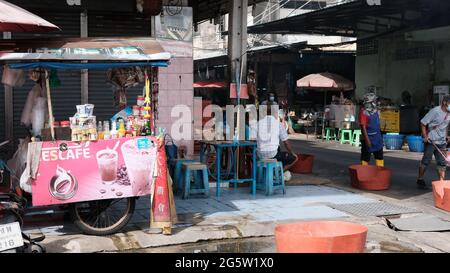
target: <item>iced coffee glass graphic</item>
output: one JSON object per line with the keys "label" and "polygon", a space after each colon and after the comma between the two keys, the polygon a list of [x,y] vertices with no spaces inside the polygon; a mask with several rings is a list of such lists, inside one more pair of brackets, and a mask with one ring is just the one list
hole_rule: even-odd
{"label": "iced coffee glass graphic", "polygon": [[132,188],[132,193],[136,196],[148,194],[150,191],[152,171],[155,158],[154,154],[151,147],[137,147],[137,139],[132,139],[127,141],[123,144],[121,148],[130,181]]}
{"label": "iced coffee glass graphic", "polygon": [[116,180],[117,176],[118,158],[118,153],[115,151],[111,149],[107,149],[96,152],[96,155],[98,167],[102,182],[105,184],[113,184]]}

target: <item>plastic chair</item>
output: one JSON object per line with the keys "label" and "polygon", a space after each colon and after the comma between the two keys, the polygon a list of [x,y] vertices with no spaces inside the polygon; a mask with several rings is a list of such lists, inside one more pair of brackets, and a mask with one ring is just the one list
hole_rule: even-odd
{"label": "plastic chair", "polygon": [[351,144],[352,142],[352,130],[348,129],[341,129],[340,132],[340,143],[343,144],[347,144],[345,143]]}
{"label": "plastic chair", "polygon": [[361,145],[361,141],[360,140],[361,134],[362,134],[360,129],[358,129],[353,131],[352,142],[351,141],[352,146],[360,147],[359,146]]}
{"label": "plastic chair", "polygon": [[324,130],[325,136],[322,138],[326,139],[324,140],[328,142],[331,140],[336,140],[335,129],[333,128],[325,128],[325,132]]}
{"label": "plastic chair", "polygon": [[[184,180],[183,192],[182,199],[188,199],[190,194],[204,194],[207,198],[209,195],[209,189],[208,170],[207,165],[196,162],[186,162],[182,164],[182,168]],[[194,188],[191,188],[191,172],[195,173],[194,174]]]}

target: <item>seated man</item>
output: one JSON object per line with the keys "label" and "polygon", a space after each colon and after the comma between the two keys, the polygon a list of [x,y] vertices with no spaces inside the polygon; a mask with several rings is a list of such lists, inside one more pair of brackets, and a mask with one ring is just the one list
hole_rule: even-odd
{"label": "seated man", "polygon": [[[267,105],[267,115],[259,120],[257,124],[257,153],[259,159],[275,159],[278,161],[282,162],[285,173],[285,178],[290,177],[289,169],[297,162],[298,158],[296,154],[292,151],[292,147],[288,139],[287,131],[282,126],[282,125],[278,119],[272,115],[272,106],[276,106],[273,108],[278,108],[276,103],[268,101],[266,107]],[[280,152],[280,139],[284,144],[287,152]]]}

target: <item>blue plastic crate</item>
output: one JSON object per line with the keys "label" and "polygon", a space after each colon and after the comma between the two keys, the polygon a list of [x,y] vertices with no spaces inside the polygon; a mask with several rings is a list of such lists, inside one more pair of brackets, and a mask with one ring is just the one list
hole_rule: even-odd
{"label": "blue plastic crate", "polygon": [[419,136],[416,136],[412,135],[407,137],[407,141],[409,148],[410,152],[423,152],[425,144],[424,146],[423,138]]}
{"label": "blue plastic crate", "polygon": [[404,140],[404,135],[396,134],[397,135],[390,134],[388,135],[384,135],[384,137],[383,137],[386,149],[391,150],[401,150]]}

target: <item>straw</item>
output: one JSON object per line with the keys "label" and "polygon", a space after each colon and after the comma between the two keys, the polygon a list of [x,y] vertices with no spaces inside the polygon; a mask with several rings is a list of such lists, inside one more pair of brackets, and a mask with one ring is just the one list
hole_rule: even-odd
{"label": "straw", "polygon": [[120,141],[117,141],[113,149],[111,150],[116,151],[120,143]]}

